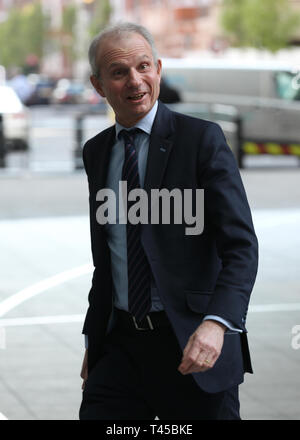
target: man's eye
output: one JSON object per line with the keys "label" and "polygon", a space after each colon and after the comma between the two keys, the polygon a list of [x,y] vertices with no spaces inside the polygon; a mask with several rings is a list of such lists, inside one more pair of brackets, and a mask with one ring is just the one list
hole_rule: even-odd
{"label": "man's eye", "polygon": [[149,65],[148,63],[144,63],[142,64],[141,65],[141,70],[145,70],[148,69]]}
{"label": "man's eye", "polygon": [[114,71],[113,72],[113,76],[116,77],[122,76],[123,72],[122,70],[116,70]]}

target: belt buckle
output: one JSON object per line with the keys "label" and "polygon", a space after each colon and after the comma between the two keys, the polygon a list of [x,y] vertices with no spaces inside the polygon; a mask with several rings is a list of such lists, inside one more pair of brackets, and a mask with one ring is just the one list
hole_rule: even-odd
{"label": "belt buckle", "polygon": [[135,316],[132,316],[134,324],[136,329],[141,331],[150,330],[148,329],[153,330],[154,330],[154,327],[152,323],[151,319],[149,315],[146,315],[146,316],[149,326],[148,328],[143,327],[139,327],[136,320]]}

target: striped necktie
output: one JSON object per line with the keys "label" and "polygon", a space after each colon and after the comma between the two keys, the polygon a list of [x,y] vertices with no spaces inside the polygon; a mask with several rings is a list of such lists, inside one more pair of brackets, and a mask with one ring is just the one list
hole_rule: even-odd
{"label": "striped necktie", "polygon": [[[150,281],[150,267],[142,245],[140,237],[141,229],[141,224],[132,224],[127,220],[127,255],[128,277],[128,305],[129,311],[139,322],[145,317],[150,310],[151,306]],[[138,129],[134,129],[129,131],[123,129],[120,133],[124,140],[125,154],[124,162],[122,172],[122,180],[127,182],[127,195],[132,190],[140,187],[138,168],[138,159],[136,150],[134,144],[134,136],[142,131]],[[129,212],[130,206],[136,203],[128,201],[127,212]]]}

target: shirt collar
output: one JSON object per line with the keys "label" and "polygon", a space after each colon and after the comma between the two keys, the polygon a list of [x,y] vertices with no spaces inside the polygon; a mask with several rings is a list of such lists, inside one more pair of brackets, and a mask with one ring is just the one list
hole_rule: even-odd
{"label": "shirt collar", "polygon": [[[156,101],[151,110],[140,120],[132,127],[129,129],[138,128],[145,132],[149,135],[151,134],[152,127],[156,114],[158,105],[158,101]],[[118,138],[118,136],[121,130],[125,129],[129,130],[125,127],[120,124],[116,121],[116,138]]]}

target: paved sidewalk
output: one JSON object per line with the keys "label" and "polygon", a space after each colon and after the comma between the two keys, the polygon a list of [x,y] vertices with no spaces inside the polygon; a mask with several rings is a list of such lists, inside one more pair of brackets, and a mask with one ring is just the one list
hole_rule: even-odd
{"label": "paved sidewalk", "polygon": [[[82,320],[86,310],[91,277],[90,267],[86,265],[91,263],[88,216],[87,186],[84,172],[64,174],[25,174],[21,177],[0,174],[0,231],[1,253],[0,319],[10,319],[4,326],[0,324],[0,418],[20,420],[77,420],[81,397],[81,380],[79,376],[83,353]],[[300,378],[299,374],[300,356],[300,337],[293,333],[300,325],[300,277],[299,273],[300,223],[300,170],[244,170],[242,175],[252,209],[254,221],[260,245],[260,260],[259,271],[248,316],[247,325],[255,375],[245,375],[245,383],[240,387],[241,413],[243,419],[300,419]],[[36,286],[42,280],[44,284]]]}

